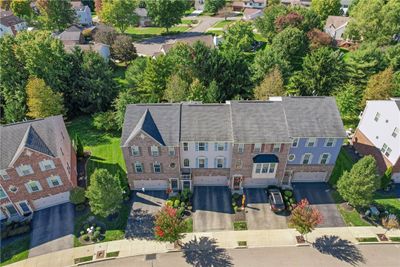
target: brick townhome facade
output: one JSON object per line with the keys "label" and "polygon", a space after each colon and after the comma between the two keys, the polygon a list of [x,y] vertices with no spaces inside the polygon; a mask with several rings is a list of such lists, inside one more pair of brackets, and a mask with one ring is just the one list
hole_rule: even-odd
{"label": "brick townhome facade", "polygon": [[1,152],[2,154],[0,170],[0,176],[1,188],[0,197],[1,217],[2,221],[7,220],[20,220],[29,215],[34,211],[69,201],[69,191],[77,184],[76,155],[64,124],[62,116],[53,116],[48,118],[24,122],[1,126],[0,130],[1,140]]}
{"label": "brick townhome facade", "polygon": [[[266,101],[228,101],[222,104],[204,104],[196,102],[173,104],[150,104],[128,105],[125,118],[121,141],[121,145],[128,172],[129,183],[132,189],[167,189],[178,190],[195,186],[228,186],[235,190],[240,190],[244,187],[264,187],[270,184],[284,184],[288,185],[292,182],[323,182],[328,181],[345,136],[343,126],[334,99],[330,97],[276,97]],[[152,148],[156,151],[153,155]],[[169,154],[173,150],[173,155]]]}

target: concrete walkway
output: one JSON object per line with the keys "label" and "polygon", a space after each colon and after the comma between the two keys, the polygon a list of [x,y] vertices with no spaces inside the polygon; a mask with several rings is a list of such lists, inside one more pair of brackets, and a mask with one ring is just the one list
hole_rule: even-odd
{"label": "concrete walkway", "polygon": [[[26,260],[9,265],[13,267],[21,266],[28,267],[51,266],[55,267],[60,266],[70,266],[74,264],[74,259],[92,255],[96,256],[99,251],[110,252],[119,251],[119,257],[124,257],[158,253],[164,253],[173,250],[173,246],[168,243],[161,243],[156,241],[136,240],[124,240],[114,241],[68,249],[30,258]],[[187,234],[182,243],[187,243],[194,240],[200,240],[201,238],[214,239],[219,247],[227,249],[238,248],[238,241],[246,241],[249,248],[268,247],[283,247],[296,246],[296,236],[299,234],[293,229],[278,229],[276,230],[229,231],[214,232],[194,233]],[[337,237],[343,240],[347,240],[353,243],[357,243],[356,238],[365,237],[373,237],[380,233],[385,233],[386,230],[380,227],[337,227],[335,228],[318,228],[312,233],[307,235],[307,240],[312,243],[324,236]],[[391,231],[387,232],[386,236],[400,236],[400,230]]]}

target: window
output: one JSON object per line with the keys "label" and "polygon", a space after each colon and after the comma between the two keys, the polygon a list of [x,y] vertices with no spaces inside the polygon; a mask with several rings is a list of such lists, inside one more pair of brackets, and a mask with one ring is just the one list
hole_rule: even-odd
{"label": "window", "polygon": [[18,192],[18,188],[16,186],[12,185],[10,185],[8,190],[13,193],[14,193]]}
{"label": "window", "polygon": [[225,161],[224,157],[217,157],[215,160],[215,168],[224,168],[225,162]]}
{"label": "window", "polygon": [[395,127],[395,128],[392,134],[392,137],[396,138],[399,134],[399,128]]}
{"label": "window", "polygon": [[206,148],[206,143],[202,142],[201,142],[199,143],[198,144],[198,151],[207,151]]}
{"label": "window", "polygon": [[281,144],[277,143],[275,144],[273,144],[272,152],[275,153],[279,153],[280,152]]}
{"label": "window", "polygon": [[61,180],[60,176],[53,176],[53,175],[49,177],[48,176],[47,180],[49,187],[53,188],[54,187],[61,186],[63,184]]}
{"label": "window", "polygon": [[60,132],[63,140],[65,139],[63,132],[62,131]]}
{"label": "window", "polygon": [[184,159],[183,163],[184,167],[189,167],[190,166],[190,162],[189,159],[185,158],[187,159]]}
{"label": "window", "polygon": [[69,163],[67,161],[67,168],[69,174],[71,170]]}
{"label": "window", "polygon": [[7,170],[0,170],[0,176],[1,176],[3,180],[9,180],[10,178],[10,177],[6,171]]}
{"label": "window", "polygon": [[3,188],[1,186],[0,189],[0,199],[8,198],[7,197],[7,196]]}
{"label": "window", "polygon": [[263,174],[270,173],[274,173],[276,168],[276,163],[257,163],[256,166],[255,170],[256,174]]}
{"label": "window", "polygon": [[198,158],[198,168],[206,168],[206,158]]}
{"label": "window", "polygon": [[241,169],[242,167],[242,160],[238,159],[237,158],[235,168],[237,169]]}
{"label": "window", "polygon": [[31,181],[25,184],[25,185],[29,193],[37,192],[42,190],[42,188],[39,182],[37,181]]}
{"label": "window", "polygon": [[161,164],[158,162],[154,162],[153,165],[153,169],[154,173],[161,173]]}
{"label": "window", "polygon": [[22,165],[18,167],[17,166],[16,170],[19,176],[24,176],[29,175],[34,173],[32,167],[29,165]]}
{"label": "window", "polygon": [[168,149],[168,155],[171,156],[175,156],[175,148],[173,146],[169,146]]}
{"label": "window", "polygon": [[19,202],[18,205],[20,210],[23,215],[28,215],[32,213],[32,212],[28,205],[26,201],[22,201],[24,202]]}
{"label": "window", "polygon": [[175,169],[176,165],[173,161],[172,164],[171,162],[169,166],[171,169]]}
{"label": "window", "polygon": [[385,156],[389,157],[391,152],[392,152],[392,149],[388,147],[388,145],[384,143],[381,149],[381,151],[384,155],[385,153]]}
{"label": "window", "polygon": [[315,138],[308,138],[306,143],[306,147],[315,147],[317,142],[317,139]]}
{"label": "window", "polygon": [[377,112],[374,118],[374,121],[378,122],[380,117],[380,113],[378,112]]}
{"label": "window", "polygon": [[238,153],[243,153],[244,151],[244,145],[245,144],[241,143],[239,144],[238,145]]}
{"label": "window", "polygon": [[225,149],[225,143],[215,143],[215,151],[224,151]]}
{"label": "window", "polygon": [[176,190],[178,190],[179,189],[178,184],[178,179],[177,179],[173,178],[175,179],[170,179],[170,188],[175,191]]}
{"label": "window", "polygon": [[330,155],[329,153],[323,153],[320,158],[319,163],[320,164],[321,164],[325,165],[329,163]]}
{"label": "window", "polygon": [[60,151],[63,156],[64,156],[64,153],[61,147],[60,146]]}
{"label": "window", "polygon": [[325,141],[325,147],[333,147],[335,144],[335,139],[333,138],[327,138]]}
{"label": "window", "polygon": [[295,158],[295,154],[289,154],[288,159],[289,161],[293,161]]}
{"label": "window", "polygon": [[292,143],[292,147],[298,147],[299,139],[300,138],[294,138]]}
{"label": "window", "polygon": [[151,156],[155,157],[158,156],[159,156],[159,150],[158,146],[151,146]]}
{"label": "window", "polygon": [[307,154],[304,154],[302,160],[302,164],[311,164],[312,156],[313,155],[309,153],[305,153]]}
{"label": "window", "polygon": [[143,167],[142,163],[141,163],[137,161],[136,163],[135,161],[134,168],[135,172],[138,173],[143,173]]}
{"label": "window", "polygon": [[184,151],[188,151],[188,144],[189,143],[185,142],[184,141],[183,146]]}
{"label": "window", "polygon": [[9,203],[10,204],[5,205],[6,210],[8,213],[10,218],[11,217],[18,215],[18,213],[13,204]]}
{"label": "window", "polygon": [[131,146],[131,155],[134,156],[140,156],[140,148],[137,146]]}
{"label": "window", "polygon": [[46,171],[48,170],[55,169],[55,165],[53,161],[51,160],[44,160],[40,162],[39,161],[39,166],[41,170],[42,171]]}
{"label": "window", "polygon": [[262,144],[260,143],[256,143],[255,145],[254,143],[254,147],[253,151],[254,153],[258,153],[261,152],[261,148]]}
{"label": "window", "polygon": [[275,169],[276,163],[272,163],[270,164],[269,165],[269,171],[267,172],[271,173],[274,173],[275,171]]}

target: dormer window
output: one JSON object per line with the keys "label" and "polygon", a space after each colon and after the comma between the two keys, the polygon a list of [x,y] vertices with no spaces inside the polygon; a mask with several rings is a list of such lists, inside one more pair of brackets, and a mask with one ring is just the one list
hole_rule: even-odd
{"label": "dormer window", "polygon": [[18,167],[17,166],[16,170],[19,176],[24,176],[29,175],[34,173],[32,168],[31,165],[22,165]]}
{"label": "dormer window", "polygon": [[10,178],[10,177],[6,171],[7,170],[0,170],[0,176],[1,176],[3,180],[9,180]]}
{"label": "dormer window", "polygon": [[159,156],[159,150],[158,146],[151,146],[151,156],[155,157],[158,156]]}
{"label": "dormer window", "polygon": [[55,169],[55,165],[53,161],[51,160],[44,160],[40,162],[39,163],[39,164],[41,171],[45,171],[53,169]]}

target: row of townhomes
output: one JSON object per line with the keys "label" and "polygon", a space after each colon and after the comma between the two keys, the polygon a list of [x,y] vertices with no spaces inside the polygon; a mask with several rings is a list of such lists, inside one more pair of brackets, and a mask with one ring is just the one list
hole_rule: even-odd
{"label": "row of townhomes", "polygon": [[69,201],[69,190],[77,184],[76,155],[67,132],[62,116],[53,116],[48,118],[0,126],[0,151],[1,155],[0,160],[0,221],[13,220],[18,221],[31,216],[33,211],[42,209]]}
{"label": "row of townhomes", "polygon": [[328,180],[343,142],[346,135],[334,98],[330,97],[274,97],[267,101],[230,101],[220,104],[205,104],[194,102],[175,104],[135,104],[127,107],[123,129],[121,143],[131,189],[167,189],[178,190],[200,185],[229,186],[233,192],[242,190],[243,187],[264,187],[271,184],[288,185],[292,182],[324,182]]}

